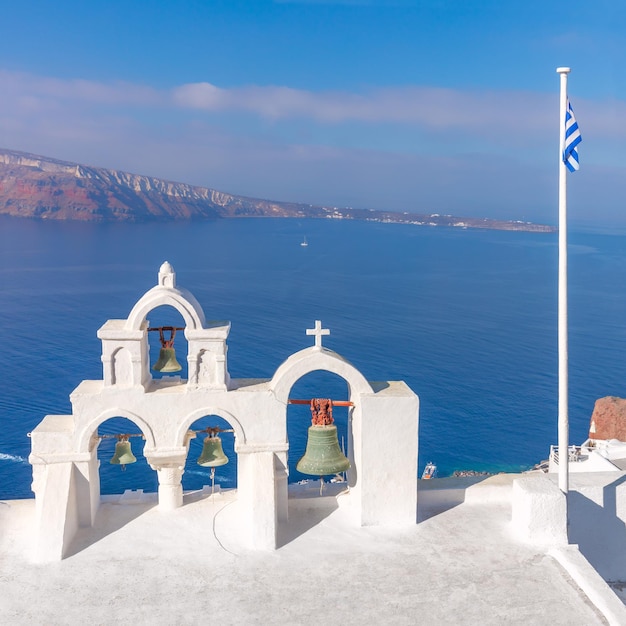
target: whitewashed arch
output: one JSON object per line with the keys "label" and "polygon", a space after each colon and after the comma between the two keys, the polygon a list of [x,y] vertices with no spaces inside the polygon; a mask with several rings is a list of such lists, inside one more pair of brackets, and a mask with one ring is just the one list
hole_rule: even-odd
{"label": "whitewashed arch", "polygon": [[96,417],[85,424],[76,432],[76,448],[77,452],[89,452],[89,444],[93,435],[96,431],[100,424],[109,419],[118,417],[125,418],[134,423],[140,429],[146,440],[146,447],[151,448],[156,448],[154,434],[150,425],[140,416],[130,411],[120,408],[106,409]]}
{"label": "whitewashed arch", "polygon": [[321,370],[333,373],[341,377],[349,384],[350,394],[373,393],[372,387],[359,370],[338,354],[325,348],[320,349],[314,346],[295,353],[282,363],[276,371],[270,383],[270,388],[281,403],[287,404],[290,391],[293,385],[302,377],[312,372]]}
{"label": "whitewashed arch", "polygon": [[239,445],[246,443],[246,436],[243,427],[237,418],[229,412],[217,407],[208,406],[194,411],[186,416],[186,417],[181,423],[176,433],[176,440],[177,445],[183,446],[185,441],[186,434],[190,427],[196,420],[213,415],[215,415],[227,421],[232,426]]}
{"label": "whitewashed arch", "polygon": [[206,321],[202,308],[194,296],[185,289],[156,286],[152,288],[142,296],[132,309],[125,323],[125,330],[140,330],[143,323],[151,311],[160,306],[171,306],[179,312],[185,321],[186,330],[200,330],[205,327]]}
{"label": "whitewashed arch", "polygon": [[169,305],[176,309],[182,316],[185,321],[186,329],[199,330],[205,327],[206,319],[202,308],[194,296],[187,289],[176,287],[176,274],[170,263],[165,261],[159,269],[157,285],[144,294],[135,305],[125,323],[125,330],[141,330],[142,325],[149,312],[159,306]]}

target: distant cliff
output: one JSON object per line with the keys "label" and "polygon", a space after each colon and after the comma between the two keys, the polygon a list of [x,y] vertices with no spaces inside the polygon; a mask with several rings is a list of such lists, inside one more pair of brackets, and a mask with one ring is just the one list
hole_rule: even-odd
{"label": "distant cliff", "polygon": [[280,202],[237,196],[206,188],[113,170],[82,165],[16,151],[0,149],[0,214],[41,219],[94,221],[130,221],[254,217],[286,217],[352,219],[472,228],[553,232],[553,227],[523,222],[504,221],[474,218],[461,218],[448,215],[419,215],[413,213],[315,206],[307,204]]}
{"label": "distant cliff", "polygon": [[274,202],[235,196],[210,189],[112,170],[82,165],[14,151],[0,150],[0,213],[16,216],[63,220],[106,221],[141,221],[151,219],[181,219],[256,216],[282,216],[305,215],[298,204]]}

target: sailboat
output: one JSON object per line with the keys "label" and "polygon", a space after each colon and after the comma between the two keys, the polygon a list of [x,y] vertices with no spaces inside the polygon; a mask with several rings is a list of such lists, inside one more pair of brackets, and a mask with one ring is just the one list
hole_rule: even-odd
{"label": "sailboat", "polygon": [[299,244],[303,247],[307,247],[308,245],[308,243],[305,235],[304,238],[302,242]]}

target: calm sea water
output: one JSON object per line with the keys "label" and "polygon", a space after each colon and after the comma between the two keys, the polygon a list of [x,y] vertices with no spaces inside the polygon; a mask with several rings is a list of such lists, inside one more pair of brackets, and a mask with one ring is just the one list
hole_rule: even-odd
{"label": "calm sea water", "polygon": [[[209,319],[231,319],[228,362],[232,378],[270,377],[286,357],[313,342],[304,332],[319,318],[332,334],[323,343],[348,359],[370,380],[404,380],[420,397],[420,472],[427,460],[436,462],[442,475],[461,469],[516,472],[544,459],[557,437],[557,235],[450,229],[329,220],[230,220],[178,224],[104,225],[39,222],[4,218],[0,222],[0,322],[4,371],[0,408],[0,499],[31,497],[28,434],[46,414],[70,413],[69,394],[82,379],[101,379],[100,345],[95,332],[108,318],[125,318],[140,296],[155,284],[158,268],[165,259],[176,268],[178,283],[195,293]],[[571,232],[569,256],[570,294],[570,421],[572,442],[584,441],[595,399],[607,395],[626,396],[626,235]],[[109,464],[114,440],[103,439],[100,448],[102,492],[114,493],[130,487],[156,491],[157,479],[141,454],[142,440],[133,438],[133,449],[139,461],[123,471]],[[332,374],[311,374],[297,383],[291,397],[347,397],[346,383]],[[307,407],[289,407],[290,464],[292,468],[304,449],[309,413]],[[208,484],[208,472],[194,463],[201,450],[201,439],[193,441],[183,482],[187,490]],[[222,436],[231,463],[217,469],[217,480],[225,487],[235,486],[236,464],[231,435]],[[174,309],[163,308],[148,316],[152,324],[183,325]],[[138,431],[122,418],[104,423],[99,433]],[[209,415],[193,427],[228,424]],[[185,345],[180,334],[175,343],[184,365]],[[344,435],[346,416],[338,409],[335,416]],[[306,235],[309,247],[298,245]],[[159,348],[152,340],[153,359]],[[291,480],[303,478],[292,470]]]}

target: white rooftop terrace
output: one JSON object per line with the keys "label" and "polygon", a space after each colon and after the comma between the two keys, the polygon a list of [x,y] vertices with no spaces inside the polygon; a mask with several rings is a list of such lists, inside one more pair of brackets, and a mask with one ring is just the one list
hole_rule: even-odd
{"label": "white rooftop terrace", "polygon": [[[626,443],[616,439],[604,440],[597,440],[587,439],[581,446],[570,445],[568,449],[568,473],[613,472],[618,472],[626,470]],[[558,473],[558,446],[554,445],[550,448],[549,473]]]}
{"label": "white rooftop terrace", "polygon": [[511,526],[512,483],[519,475],[499,475],[485,479],[436,479],[420,482],[419,523],[409,527],[355,527],[342,495],[332,495],[342,485],[330,485],[322,498],[316,486],[291,486],[288,522],[279,526],[279,548],[275,551],[250,551],[242,544],[234,492],[185,494],[184,506],[168,513],[157,509],[155,494],[104,497],[94,527],[80,529],[65,560],[44,565],[32,563],[34,500],[0,502],[0,624],[107,624],[125,622],[156,625],[213,622],[220,624],[362,624],[365,620],[383,624],[582,624],[626,624],[626,608],[575,546],[545,548],[518,540]]}

